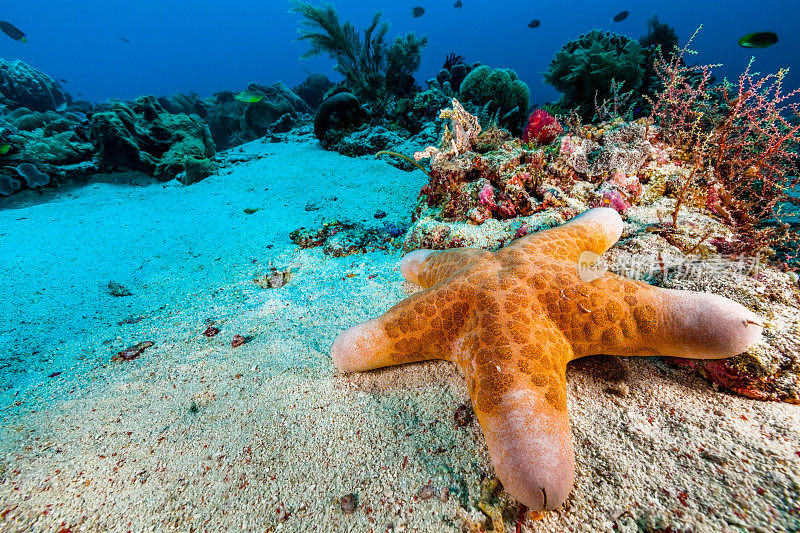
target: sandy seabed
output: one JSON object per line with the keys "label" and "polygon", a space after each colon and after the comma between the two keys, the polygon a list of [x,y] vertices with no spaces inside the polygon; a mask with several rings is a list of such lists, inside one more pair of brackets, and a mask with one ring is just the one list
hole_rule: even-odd
{"label": "sandy seabed", "polygon": [[[349,376],[336,373],[328,349],[338,331],[382,312],[415,289],[399,276],[399,251],[330,258],[317,249],[301,250],[288,239],[290,231],[335,219],[378,223],[372,214],[383,209],[389,222],[407,224],[425,175],[400,171],[383,162],[348,158],[324,151],[312,142],[269,144],[258,141],[228,152],[221,173],[189,187],[140,179],[121,184],[103,182],[6,201],[0,213],[0,347],[0,417],[0,531],[241,531],[478,531],[487,516],[478,510],[482,484],[494,474],[477,422],[457,428],[453,412],[469,399],[458,369],[446,362],[431,362]],[[758,402],[719,391],[700,378],[655,360],[596,357],[574,362],[568,370],[568,397],[577,461],[576,484],[567,503],[557,511],[521,520],[522,531],[800,531],[800,405]],[[263,290],[252,281],[271,267],[293,269],[287,286]],[[135,361],[111,363],[114,353],[146,339],[156,344]],[[506,531],[517,527],[519,508],[500,493],[490,503],[503,512]],[[344,514],[340,497],[355,494],[355,511]],[[126,286],[131,296],[109,295],[109,281]],[[222,331],[210,339],[202,334],[210,320]],[[235,333],[249,339],[243,346],[230,347]]]}

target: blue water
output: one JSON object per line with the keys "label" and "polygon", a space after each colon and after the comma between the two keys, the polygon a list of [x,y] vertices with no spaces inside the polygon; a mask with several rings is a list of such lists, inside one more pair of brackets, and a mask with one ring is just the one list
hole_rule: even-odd
{"label": "blue water", "polygon": [[[0,35],[0,57],[21,59],[54,77],[69,80],[65,87],[74,97],[96,101],[112,97],[128,99],[144,94],[162,95],[193,91],[204,97],[218,90],[239,90],[249,82],[271,83],[281,79],[290,87],[302,81],[309,72],[325,72],[335,79],[331,62],[322,56],[308,61],[297,60],[308,45],[296,41],[299,16],[288,13],[289,1],[277,0],[255,2],[242,0],[185,2],[176,0],[106,1],[92,0],[77,2],[34,0],[3,2],[0,19],[13,22],[29,35],[29,43],[20,43]],[[735,1],[568,1],[463,0],[463,8],[453,8],[453,0],[427,0],[379,1],[335,0],[343,20],[351,20],[358,28],[366,26],[375,10],[382,9],[386,20],[392,22],[391,37],[411,30],[430,38],[417,79],[422,82],[437,73],[446,54],[454,52],[492,66],[513,68],[531,88],[533,104],[557,99],[556,91],[541,81],[541,75],[556,51],[567,41],[593,28],[617,31],[636,38],[646,32],[646,20],[654,14],[675,28],[683,41],[701,24],[705,27],[695,42],[698,62],[723,63],[718,75],[736,76],[754,54],[758,71],[770,72],[786,66],[795,68],[788,77],[787,87],[800,86],[800,4],[795,0],[747,2]],[[767,30],[777,32],[780,40],[774,47],[753,51],[739,47],[736,40],[745,33]],[[627,19],[616,24],[611,18],[623,9],[631,12]],[[421,18],[413,18],[410,9],[419,5],[427,10]],[[526,24],[534,17],[542,21],[540,28],[530,29]]]}

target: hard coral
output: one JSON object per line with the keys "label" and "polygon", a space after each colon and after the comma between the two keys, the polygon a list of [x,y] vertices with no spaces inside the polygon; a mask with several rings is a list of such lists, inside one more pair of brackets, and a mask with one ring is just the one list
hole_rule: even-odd
{"label": "hard coral", "polygon": [[566,43],[557,53],[544,75],[545,80],[563,94],[559,104],[568,109],[577,108],[578,113],[585,119],[592,120],[595,110],[595,102],[611,98],[611,81],[621,84],[624,91],[636,91],[642,85],[645,75],[644,63],[645,59],[642,48],[638,41],[619,34],[597,30],[592,31]]}
{"label": "hard coral", "polygon": [[539,145],[546,145],[552,143],[563,130],[562,126],[558,122],[551,114],[544,110],[540,109],[533,112],[528,119],[523,135],[522,139],[524,143],[532,142]]}
{"label": "hard coral", "polygon": [[512,69],[493,69],[485,65],[480,65],[469,73],[460,84],[459,95],[463,101],[468,101],[479,106],[487,106],[489,112],[497,116],[498,123],[518,135],[529,106],[530,94],[528,86],[518,78],[517,74]]}

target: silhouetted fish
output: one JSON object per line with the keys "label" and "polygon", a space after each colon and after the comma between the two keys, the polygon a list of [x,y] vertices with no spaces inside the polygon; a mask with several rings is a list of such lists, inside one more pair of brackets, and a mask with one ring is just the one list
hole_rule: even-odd
{"label": "silhouetted fish", "polygon": [[535,28],[539,27],[541,23],[539,19],[533,19],[526,25],[531,28]]}
{"label": "silhouetted fish", "polygon": [[413,17],[417,18],[423,16],[426,10],[422,7],[417,6],[412,9],[412,13]]}
{"label": "silhouetted fish", "polygon": [[56,80],[59,81],[61,83],[68,83],[68,80],[64,79],[60,79]]}
{"label": "silhouetted fish", "polygon": [[124,37],[120,37],[120,40],[126,43],[130,43],[129,39],[128,39]]}
{"label": "silhouetted fish", "polygon": [[456,0],[455,4],[454,2],[454,7],[457,8],[461,8],[462,6],[463,5],[461,0]]}
{"label": "silhouetted fish", "polygon": [[15,40],[23,42],[27,42],[27,38],[25,33],[12,24],[6,21],[0,21],[0,30],[2,31],[11,38]]}
{"label": "silhouetted fish", "polygon": [[778,42],[778,36],[773,32],[759,32],[747,34],[738,40],[739,45],[746,48],[765,48],[773,45]]}
{"label": "silhouetted fish", "polygon": [[613,21],[616,22],[620,22],[624,20],[628,17],[629,13],[628,11],[622,11],[613,17]]}

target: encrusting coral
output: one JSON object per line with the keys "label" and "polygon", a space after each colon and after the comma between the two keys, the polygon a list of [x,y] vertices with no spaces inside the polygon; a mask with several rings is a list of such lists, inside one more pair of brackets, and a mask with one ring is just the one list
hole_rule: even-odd
{"label": "encrusting coral", "polygon": [[418,250],[406,255],[400,264],[403,277],[425,288],[390,309],[384,315],[344,331],[335,340],[331,349],[334,364],[343,372],[353,372],[430,359],[445,359],[460,365],[496,471],[507,492],[533,510],[555,509],[567,499],[574,480],[574,459],[566,399],[566,364],[572,360],[592,354],[659,355],[704,359],[724,358],[740,354],[760,338],[764,326],[757,315],[732,300],[711,294],[663,289],[594,268],[595,259],[618,241],[624,226],[618,213],[608,207],[588,211],[560,227],[523,237],[495,253],[468,247],[444,251]]}

